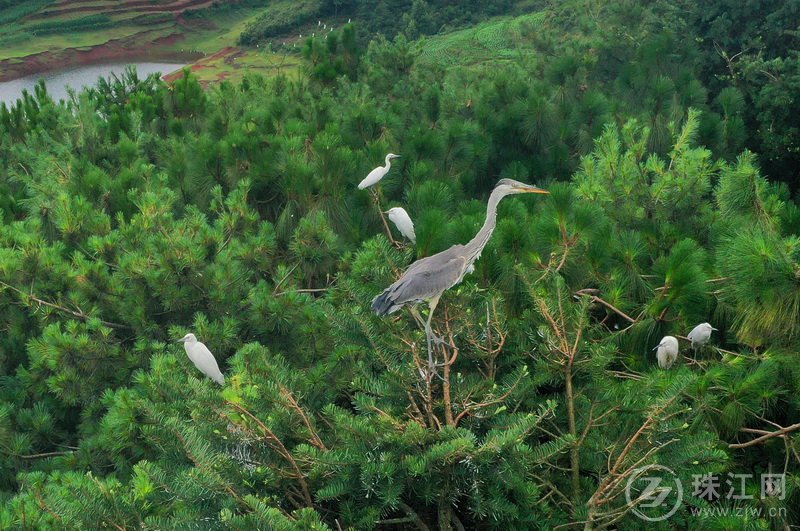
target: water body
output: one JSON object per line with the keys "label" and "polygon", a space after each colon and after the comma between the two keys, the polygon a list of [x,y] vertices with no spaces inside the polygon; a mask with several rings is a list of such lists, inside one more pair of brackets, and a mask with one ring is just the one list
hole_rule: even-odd
{"label": "water body", "polygon": [[23,88],[32,93],[39,78],[45,78],[48,92],[55,101],[68,98],[67,86],[78,91],[85,86],[95,86],[99,77],[107,77],[114,73],[120,77],[128,66],[135,66],[140,78],[144,78],[153,73],[168,74],[183,67],[186,63],[134,62],[113,62],[78,66],[36,74],[10,81],[0,83],[0,102],[4,102],[9,106],[22,96]]}

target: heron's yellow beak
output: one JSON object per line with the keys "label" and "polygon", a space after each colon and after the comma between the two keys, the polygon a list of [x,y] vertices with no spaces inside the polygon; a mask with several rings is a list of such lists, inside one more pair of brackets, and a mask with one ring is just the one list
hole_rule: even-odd
{"label": "heron's yellow beak", "polygon": [[549,194],[549,191],[542,189],[532,185],[522,186],[515,187],[515,190],[521,193],[530,193],[545,194]]}

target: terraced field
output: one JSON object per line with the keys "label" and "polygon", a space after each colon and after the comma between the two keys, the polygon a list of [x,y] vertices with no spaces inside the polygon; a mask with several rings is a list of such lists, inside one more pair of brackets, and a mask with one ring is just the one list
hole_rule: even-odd
{"label": "terraced field", "polygon": [[466,66],[489,62],[508,60],[517,60],[524,56],[533,54],[533,48],[529,45],[537,30],[545,21],[546,14],[541,12],[512,18],[501,18],[493,19],[469,28],[431,37],[426,40],[421,51],[420,61],[439,64],[444,67],[459,65]]}
{"label": "terraced field", "polygon": [[51,4],[41,11],[31,17],[32,19],[49,18],[56,18],[75,13],[93,14],[108,14],[123,12],[147,13],[160,12],[179,13],[192,9],[200,9],[211,6],[213,0],[180,0],[160,2],[153,2],[149,0],[133,0],[113,1],[109,0],[71,1],[62,0]]}
{"label": "terraced field", "polygon": [[71,65],[126,59],[178,59],[188,62],[200,61],[193,68],[205,83],[227,78],[234,79],[242,76],[245,70],[262,70],[268,74],[296,69],[297,61],[283,56],[266,53],[262,50],[234,48],[242,28],[264,8],[241,7],[231,3],[222,8],[214,6],[213,0],[32,0],[0,11],[0,81]]}

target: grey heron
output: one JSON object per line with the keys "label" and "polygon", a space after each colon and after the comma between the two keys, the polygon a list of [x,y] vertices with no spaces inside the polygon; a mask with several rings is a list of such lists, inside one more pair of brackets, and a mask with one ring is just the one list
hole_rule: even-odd
{"label": "grey heron", "polygon": [[707,322],[706,323],[702,323],[693,328],[687,337],[691,341],[692,347],[695,351],[700,347],[702,347],[709,342],[712,331],[718,331]]}
{"label": "grey heron", "polygon": [[400,207],[394,207],[385,212],[397,228],[402,235],[413,243],[416,243],[416,239],[413,222],[404,208]]}
{"label": "grey heron", "polygon": [[535,186],[510,179],[501,179],[496,185],[488,200],[486,219],[476,236],[465,245],[457,244],[437,254],[417,260],[409,266],[403,275],[373,300],[372,310],[379,315],[391,314],[407,304],[428,300],[429,311],[425,327],[427,340],[429,369],[434,371],[434,365],[431,348],[432,335],[431,319],[437,304],[443,292],[460,282],[466,274],[474,270],[473,263],[477,260],[492,234],[497,222],[497,207],[499,202],[508,195],[523,193],[534,193],[545,194],[550,193]]}
{"label": "grey heron", "polygon": [[379,166],[372,170],[358,185],[358,189],[363,189],[371,187],[380,181],[389,171],[391,167],[391,160],[400,157],[400,155],[390,153],[386,155],[385,162],[385,166]]}
{"label": "grey heron", "polygon": [[657,346],[652,350],[657,350],[656,354],[658,362],[660,368],[665,369],[669,369],[676,360],[679,352],[679,344],[677,339],[673,336],[665,336]]}
{"label": "grey heron", "polygon": [[185,350],[189,358],[200,371],[220,385],[224,385],[224,378],[213,355],[207,347],[201,342],[199,342],[194,334],[188,333],[182,338],[176,341],[184,343]]}

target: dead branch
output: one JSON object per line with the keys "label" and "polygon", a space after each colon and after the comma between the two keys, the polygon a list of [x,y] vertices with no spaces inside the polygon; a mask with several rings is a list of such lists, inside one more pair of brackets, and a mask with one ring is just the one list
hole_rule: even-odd
{"label": "dead branch", "polygon": [[729,444],[729,448],[738,449],[749,447],[758,444],[775,437],[785,437],[787,434],[800,429],[800,422],[795,424],[791,425],[772,432],[768,432],[765,434],[750,441],[743,443],[733,443]]}
{"label": "dead branch", "polygon": [[603,305],[614,312],[622,317],[631,323],[636,323],[637,321],[611,304],[599,297],[592,292],[596,292],[599,290],[589,289],[582,289],[575,292],[575,297],[586,296],[591,297],[591,302],[598,303]]}

